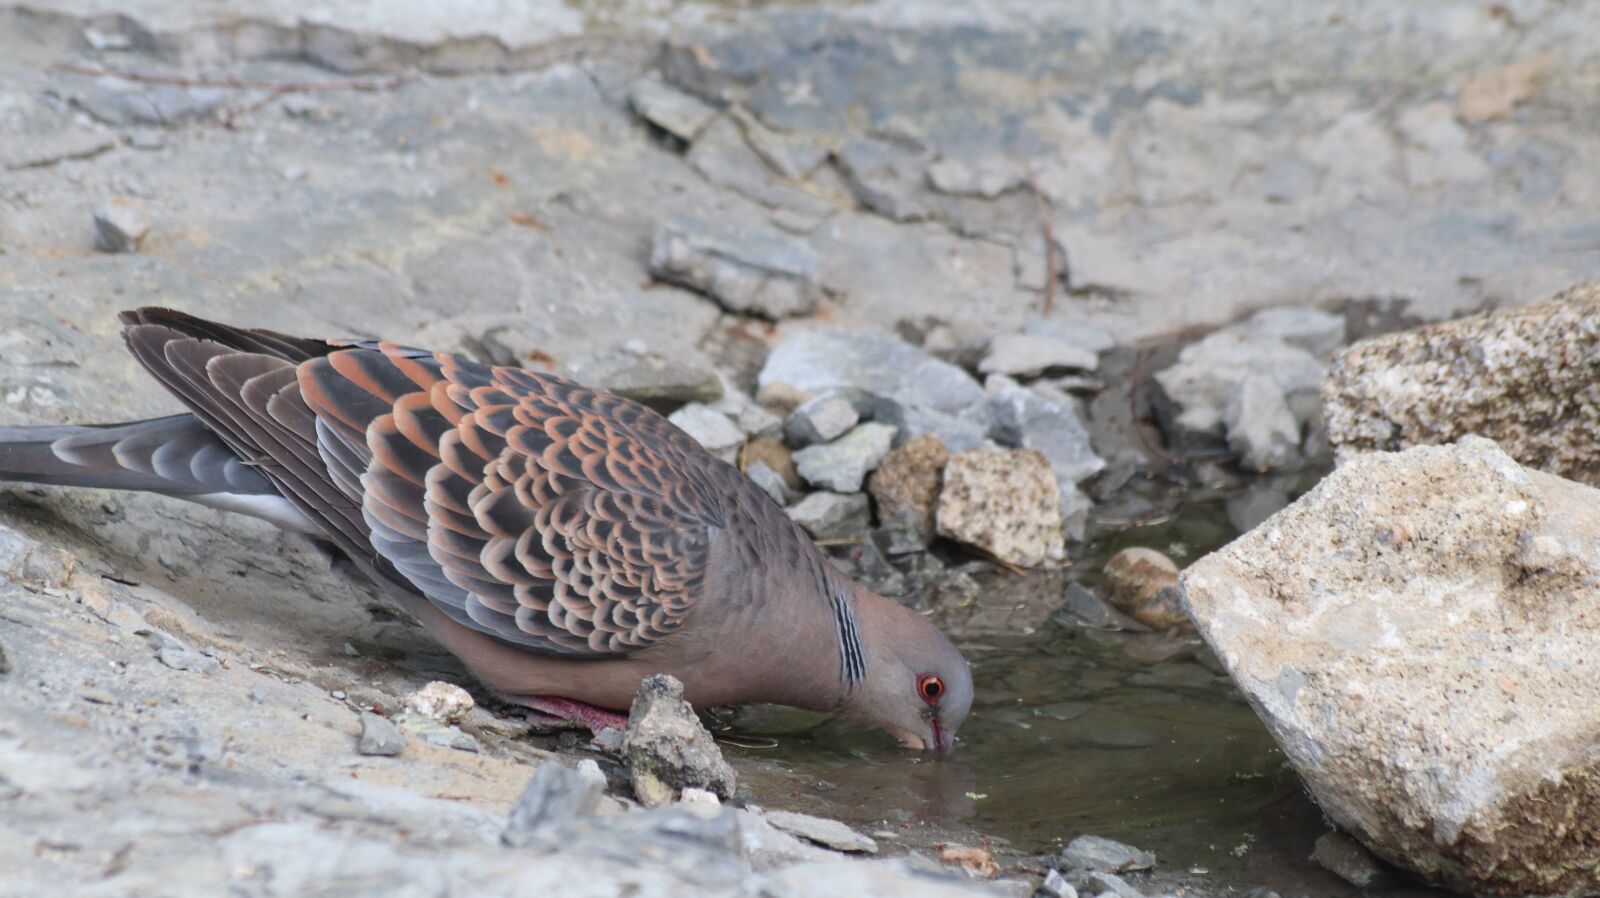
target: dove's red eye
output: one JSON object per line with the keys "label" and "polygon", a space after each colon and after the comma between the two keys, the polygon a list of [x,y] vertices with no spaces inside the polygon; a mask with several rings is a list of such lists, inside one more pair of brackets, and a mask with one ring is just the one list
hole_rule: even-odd
{"label": "dove's red eye", "polygon": [[944,685],[942,679],[936,675],[930,674],[922,674],[918,680],[918,690],[923,699],[930,704],[937,703],[944,693]]}

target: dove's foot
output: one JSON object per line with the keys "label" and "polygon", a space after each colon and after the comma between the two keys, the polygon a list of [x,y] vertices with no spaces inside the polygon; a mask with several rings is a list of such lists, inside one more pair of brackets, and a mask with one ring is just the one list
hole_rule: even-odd
{"label": "dove's foot", "polygon": [[577,701],[554,696],[515,696],[512,700],[551,718],[583,724],[595,735],[608,728],[626,731],[628,723],[628,716]]}

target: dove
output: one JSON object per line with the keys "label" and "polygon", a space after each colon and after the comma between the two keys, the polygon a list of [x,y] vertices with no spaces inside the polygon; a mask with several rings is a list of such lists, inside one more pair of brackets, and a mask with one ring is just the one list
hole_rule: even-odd
{"label": "dove", "polygon": [[852,581],[831,563],[771,497],[657,413],[624,397],[531,369],[487,366],[459,356],[366,339],[312,339],[215,323],[173,310],[145,308],[122,313],[124,342],[143,368],[189,411],[120,425],[0,426],[0,480],[153,492],[255,517],[330,540],[362,566],[484,685],[510,702],[596,730],[625,726],[625,713],[643,678],[662,672],[677,677],[695,707],[768,702],[825,712],[879,727],[910,748],[949,751],[974,698],[970,668],[952,642],[926,619]]}

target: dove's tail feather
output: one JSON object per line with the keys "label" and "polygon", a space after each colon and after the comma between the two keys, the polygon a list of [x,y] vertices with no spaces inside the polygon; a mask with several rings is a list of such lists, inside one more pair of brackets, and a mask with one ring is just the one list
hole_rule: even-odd
{"label": "dove's tail feather", "polygon": [[268,479],[243,461],[193,415],[183,415],[112,425],[0,426],[0,480],[183,494],[224,492],[248,494],[276,493]]}
{"label": "dove's tail feather", "polygon": [[317,533],[317,528],[278,493],[271,482],[221,441],[192,414],[110,425],[0,426],[0,481],[153,492],[174,496],[208,506],[252,515],[289,529]]}

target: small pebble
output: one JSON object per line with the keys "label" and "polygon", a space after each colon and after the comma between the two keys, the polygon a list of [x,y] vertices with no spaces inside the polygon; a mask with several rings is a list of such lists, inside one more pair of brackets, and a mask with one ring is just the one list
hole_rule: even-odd
{"label": "small pebble", "polygon": [[406,698],[405,705],[408,709],[424,716],[448,723],[457,722],[476,705],[473,699],[462,687],[440,681],[432,681]]}
{"label": "small pebble", "polygon": [[363,755],[374,756],[394,756],[400,754],[404,747],[405,742],[404,737],[392,722],[376,714],[364,713],[361,715],[362,729],[358,743],[358,752]]}
{"label": "small pebble", "polygon": [[80,697],[92,703],[110,705],[116,703],[116,697],[104,689],[90,687],[79,690]]}
{"label": "small pebble", "polygon": [[347,698],[347,693],[342,690],[334,690],[330,692],[331,697],[337,700],[343,700]]}
{"label": "small pebble", "polygon": [[126,197],[116,197],[95,211],[93,217],[95,230],[94,247],[100,251],[110,253],[123,253],[136,251],[150,229],[150,218],[140,205]]}

